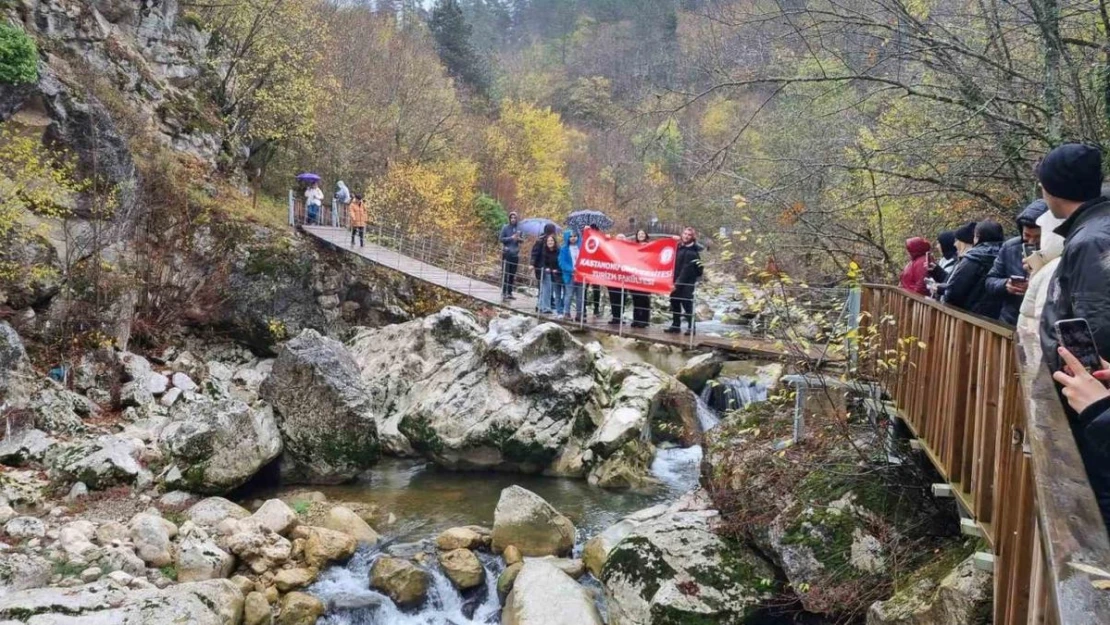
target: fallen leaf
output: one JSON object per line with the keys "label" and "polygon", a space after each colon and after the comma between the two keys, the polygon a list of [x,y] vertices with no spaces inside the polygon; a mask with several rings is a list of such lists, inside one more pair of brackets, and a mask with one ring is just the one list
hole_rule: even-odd
{"label": "fallen leaf", "polygon": [[1110,578],[1110,572],[1090,565],[1074,562],[1069,562],[1068,565],[1075,569],[1088,574],[1100,577]]}

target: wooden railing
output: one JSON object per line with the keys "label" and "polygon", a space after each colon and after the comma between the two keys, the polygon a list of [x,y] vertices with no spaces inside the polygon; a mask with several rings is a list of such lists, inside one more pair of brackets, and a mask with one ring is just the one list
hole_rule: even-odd
{"label": "wooden railing", "polygon": [[1110,589],[1100,588],[1110,582],[1110,542],[1049,372],[1042,364],[1038,336],[1016,336],[1013,329],[892,287],[868,284],[862,291],[860,342],[863,347],[862,366],[880,382],[893,399],[902,418],[992,550],[994,558],[994,625],[1037,623],[1110,625]]}

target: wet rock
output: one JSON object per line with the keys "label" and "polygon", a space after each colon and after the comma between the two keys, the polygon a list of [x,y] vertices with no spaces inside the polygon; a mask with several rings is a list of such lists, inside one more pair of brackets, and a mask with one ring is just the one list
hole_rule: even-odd
{"label": "wet rock", "polygon": [[502,572],[497,579],[496,586],[499,599],[503,603],[511,591],[516,578],[523,566],[523,561],[519,561],[508,565]]}
{"label": "wet rock", "polygon": [[549,556],[535,559],[552,565],[574,579],[580,579],[586,572],[586,568],[584,562],[578,559],[562,558]]}
{"label": "wet rock", "polygon": [[244,483],[281,453],[281,436],[270,406],[262,405],[253,407],[236,400],[220,400],[211,402],[180,404],[171,413],[171,422],[163,428],[158,442],[167,460],[182,467],[180,480],[166,485],[198,493],[222,493],[230,491]]}
{"label": "wet rock", "polygon": [[380,538],[377,532],[365,521],[351,510],[343,506],[336,506],[331,508],[323,522],[323,527],[343,533],[353,537],[357,542],[373,545],[377,543]]}
{"label": "wet rock", "polygon": [[333,483],[352,479],[376,462],[380,454],[372,397],[360,378],[357,365],[343,345],[312,330],[308,330],[282,346],[270,376],[260,389],[261,396],[274,406],[285,447],[281,468],[283,477],[290,482],[313,483]]}
{"label": "wet rock", "polygon": [[764,561],[739,544],[727,543],[711,530],[710,523],[717,515],[716,511],[705,509],[687,509],[681,501],[668,508],[667,512],[639,525],[610,551],[600,576],[605,591],[610,622],[632,625],[647,625],[665,617],[673,621],[700,619],[709,622],[741,622],[757,609],[769,595],[769,589],[763,587],[763,580],[773,578],[773,571]]}
{"label": "wet rock", "polygon": [[188,582],[229,577],[234,567],[234,558],[219,547],[206,532],[187,520],[181,527],[178,541],[174,551],[174,562],[177,572],[177,582]]}
{"label": "wet rock", "polygon": [[589,540],[583,548],[583,560],[586,567],[595,578],[600,578],[602,569],[611,550],[622,540],[643,523],[658,517],[667,512],[668,507],[665,503],[633,513]]}
{"label": "wet rock", "polygon": [[53,573],[53,566],[51,562],[37,555],[17,552],[9,552],[0,557],[0,587],[5,588],[10,592],[43,587],[49,584]]}
{"label": "wet rock", "polygon": [[196,503],[185,512],[185,517],[201,527],[214,527],[226,519],[243,519],[250,516],[250,512],[241,506],[221,497],[209,497]]}
{"label": "wet rock", "polygon": [[431,577],[429,573],[408,560],[387,556],[381,556],[375,561],[370,572],[370,586],[388,596],[399,606],[405,608],[417,607],[423,604],[427,597],[427,593],[431,582]]}
{"label": "wet rock", "polygon": [[133,483],[143,469],[137,460],[142,449],[135,441],[114,435],[103,435],[94,439],[77,441],[54,446],[46,458],[51,474],[58,480],[83,482],[91,489],[102,489],[121,484]]}
{"label": "wet rock", "polygon": [[483,535],[472,529],[465,527],[456,527],[444,531],[437,536],[436,541],[436,545],[439,550],[446,551],[451,551],[457,549],[478,549],[489,545],[488,537]]}
{"label": "wet rock", "polygon": [[612,489],[630,489],[643,488],[658,482],[650,473],[650,467],[655,454],[655,447],[648,441],[636,439],[630,440],[591,469],[586,480],[592,485]]}
{"label": "wet rock", "polygon": [[[65,615],[64,622],[88,624],[189,623],[193,625],[232,625],[238,621],[243,609],[243,596],[229,580],[213,580],[176,585],[163,589],[132,590],[105,579],[90,584],[67,588],[42,588],[15,592],[0,596],[0,620],[22,618],[26,615],[53,613]],[[49,618],[43,622],[62,622]]]}
{"label": "wet rock", "polygon": [[314,625],[319,617],[323,615],[325,607],[321,601],[308,594],[299,592],[291,592],[282,598],[281,609],[277,622],[278,625]]}
{"label": "wet rock", "polygon": [[992,598],[992,575],[975,567],[973,559],[969,558],[959,564],[939,581],[927,578],[921,579],[896,594],[888,600],[874,603],[867,612],[866,625],[984,625],[990,622]]}
{"label": "wet rock", "polygon": [[707,382],[716,378],[721,374],[725,360],[724,355],[718,352],[712,352],[697,355],[691,358],[676,372],[675,378],[695,393],[701,393]]}
{"label": "wet rock", "polygon": [[570,552],[574,546],[575,530],[573,523],[535,493],[515,485],[502,490],[495,512],[492,536],[492,548],[498,554],[510,545],[516,546],[524,556],[564,555]]}
{"label": "wet rock", "polygon": [[0,464],[11,466],[22,466],[30,462],[41,462],[52,447],[57,444],[57,440],[40,430],[36,429],[29,429],[14,433],[0,441]]}
{"label": "wet rock", "polygon": [[514,545],[509,545],[504,550],[502,555],[507,565],[511,565],[523,562],[523,557],[519,549]]}
{"label": "wet rock", "polygon": [[149,565],[156,568],[168,565],[173,562],[172,546],[170,540],[170,533],[162,518],[148,513],[140,513],[133,518],[129,524],[130,536],[138,556]]}
{"label": "wet rock", "polygon": [[563,572],[542,560],[532,560],[525,563],[513,582],[502,612],[502,625],[602,625],[602,620],[592,599],[586,590]]}
{"label": "wet rock", "polygon": [[319,572],[317,569],[309,568],[280,569],[274,576],[274,583],[280,592],[284,593],[303,588],[313,583],[318,576]]}
{"label": "wet rock", "polygon": [[21,540],[25,540],[44,537],[46,533],[46,524],[40,519],[35,517],[25,516],[21,516],[10,519],[4,526],[4,530],[6,535],[14,539]]}
{"label": "wet rock", "polygon": [[446,575],[459,590],[466,590],[480,585],[484,579],[484,569],[476,555],[468,549],[460,548],[440,554],[439,560],[440,565]]}
{"label": "wet rock", "polygon": [[349,535],[322,527],[298,526],[294,532],[294,538],[305,538],[304,554],[306,563],[310,566],[320,568],[332,562],[344,561],[351,557],[357,548],[357,541]]}

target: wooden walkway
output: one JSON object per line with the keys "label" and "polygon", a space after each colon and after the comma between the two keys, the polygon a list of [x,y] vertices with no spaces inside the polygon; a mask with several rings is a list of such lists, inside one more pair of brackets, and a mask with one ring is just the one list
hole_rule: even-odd
{"label": "wooden walkway", "polygon": [[[585,330],[623,336],[649,342],[696,350],[717,350],[737,355],[774,359],[781,359],[791,354],[775,341],[748,337],[728,337],[701,335],[666,334],[661,326],[638,329],[631,328],[628,324],[610,325],[605,321],[591,321],[583,323],[558,319],[538,314],[535,310],[536,301],[534,297],[518,293],[514,300],[502,301],[500,286],[440,267],[405,254],[393,248],[371,243],[369,234],[364,247],[351,247],[349,229],[319,226],[304,226],[303,231],[339,250],[357,255],[377,264],[430,284],[435,285],[495,307],[561,324],[573,332]],[[827,359],[820,351],[816,350],[807,357],[812,360]],[[397,247],[405,249],[403,241]]]}

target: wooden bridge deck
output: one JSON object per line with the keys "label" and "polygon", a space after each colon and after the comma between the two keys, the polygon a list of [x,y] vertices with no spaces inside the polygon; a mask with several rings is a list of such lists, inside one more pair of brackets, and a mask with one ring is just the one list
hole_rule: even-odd
{"label": "wooden bridge deck", "polygon": [[[693,337],[677,334],[666,334],[661,326],[638,329],[631,328],[627,322],[623,325],[610,325],[604,320],[581,323],[568,320],[559,320],[535,312],[536,299],[518,292],[514,300],[502,301],[500,285],[493,284],[422,261],[390,248],[372,243],[369,235],[364,247],[351,247],[348,229],[320,226],[305,226],[302,230],[337,249],[360,256],[382,266],[495,307],[561,324],[573,332],[585,330],[623,336],[654,343],[699,350],[718,350],[729,353],[763,358],[780,359],[788,355],[787,351],[773,340],[745,337],[726,337],[697,334]],[[811,359],[829,359],[818,350],[807,356]]]}

